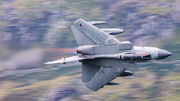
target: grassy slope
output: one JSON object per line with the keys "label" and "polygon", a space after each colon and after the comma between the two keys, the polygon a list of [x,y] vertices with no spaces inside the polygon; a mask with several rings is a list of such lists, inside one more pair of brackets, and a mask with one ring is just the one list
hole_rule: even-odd
{"label": "grassy slope", "polygon": [[[1,92],[0,100],[3,101],[12,101],[12,99],[15,99],[19,101],[25,101],[23,100],[29,101],[33,101],[31,100],[37,101],[38,98],[42,96],[42,94],[51,89],[60,86],[58,85],[62,85],[59,83],[64,83],[68,80],[70,80],[75,77],[76,77],[75,75],[79,74],[80,70],[80,67],[78,66],[73,66],[69,67],[62,67],[57,70],[48,71],[46,72],[36,73],[24,75],[18,75],[1,78],[1,88],[0,86],[1,91],[0,94]],[[28,95],[28,97],[26,96],[22,96],[18,98],[23,92],[24,95]],[[73,77],[71,76],[74,75]],[[33,92],[35,93],[32,93]]]}

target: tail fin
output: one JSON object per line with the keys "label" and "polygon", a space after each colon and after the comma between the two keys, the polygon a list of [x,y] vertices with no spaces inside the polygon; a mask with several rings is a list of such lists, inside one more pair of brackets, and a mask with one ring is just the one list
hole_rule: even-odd
{"label": "tail fin", "polygon": [[84,34],[77,28],[73,25],[71,25],[71,28],[75,38],[78,45],[78,46],[87,45],[95,45],[97,44]]}
{"label": "tail fin", "polygon": [[71,27],[72,30],[78,45],[107,45],[116,44],[120,42],[112,36],[109,35],[103,31],[98,28],[87,22],[82,19],[79,19],[75,21]]}

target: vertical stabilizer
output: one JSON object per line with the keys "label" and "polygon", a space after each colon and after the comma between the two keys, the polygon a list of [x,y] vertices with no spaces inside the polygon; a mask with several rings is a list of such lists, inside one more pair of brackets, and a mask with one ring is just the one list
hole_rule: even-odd
{"label": "vertical stabilizer", "polygon": [[75,21],[71,27],[72,30],[76,40],[79,46],[80,45],[111,45],[120,43],[117,39],[112,36],[109,35],[105,32],[96,27],[91,24],[87,22],[82,19],[79,19]]}
{"label": "vertical stabilizer", "polygon": [[94,42],[88,37],[84,34],[78,29],[73,25],[71,25],[71,28],[75,38],[78,45],[78,46],[87,45],[96,45],[96,43]]}

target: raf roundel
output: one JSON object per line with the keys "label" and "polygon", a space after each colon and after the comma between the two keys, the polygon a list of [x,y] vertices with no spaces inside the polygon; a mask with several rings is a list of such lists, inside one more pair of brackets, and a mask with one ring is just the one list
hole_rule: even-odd
{"label": "raf roundel", "polygon": [[80,24],[80,27],[82,27],[82,24]]}

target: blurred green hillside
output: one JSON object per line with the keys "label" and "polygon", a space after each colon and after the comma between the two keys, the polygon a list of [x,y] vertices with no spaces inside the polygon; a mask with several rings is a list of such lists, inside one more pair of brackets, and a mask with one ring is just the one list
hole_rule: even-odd
{"label": "blurred green hillside", "polygon": [[[29,0],[0,0],[0,79],[0,101],[82,101],[97,101],[101,100],[110,101],[140,101],[138,100],[150,101],[154,100],[157,101],[161,100],[166,101],[180,101],[180,57],[179,59],[180,51],[180,0],[90,0]],[[132,77],[120,77],[112,81],[121,84],[112,86],[108,85],[96,92],[89,90],[84,83],[81,82],[81,65],[78,63],[71,63],[64,65],[42,65],[45,62],[63,57],[76,55],[73,53],[59,51],[62,49],[72,50],[77,46],[73,35],[69,26],[78,18],[82,18],[85,20],[96,20],[100,21],[102,20],[107,22],[107,24],[96,27],[103,28],[123,28],[126,32],[115,37],[121,41],[131,41],[134,45],[143,46],[153,46],[168,50],[174,54],[166,59],[148,63],[138,64],[138,69]]]}
{"label": "blurred green hillside", "polygon": [[[74,21],[79,18],[91,20],[104,20],[109,23],[103,27],[117,27],[122,28],[126,30],[126,34],[129,38],[124,38],[130,40],[131,40],[137,43],[143,42],[141,41],[147,40],[146,44],[150,43],[154,36],[160,36],[160,40],[162,35],[165,31],[166,34],[165,39],[169,39],[171,36],[171,34],[175,28],[174,24],[175,25],[179,24],[179,12],[177,7],[178,0],[168,0],[164,1],[160,0],[156,1],[151,0],[143,1],[135,0],[131,1],[123,0],[118,1],[116,0],[107,0],[103,1],[99,0],[90,1],[86,0],[80,0],[76,1],[76,0],[71,1],[65,0],[53,0],[49,1],[45,0],[34,0],[30,1],[26,0],[2,0],[0,10],[1,8],[0,15],[0,32],[1,38],[3,42],[9,41],[18,42],[32,42],[55,43],[60,43],[75,42],[70,29],[69,25]],[[136,39],[133,37],[141,37],[141,39]],[[130,38],[131,33],[134,33]]]}

